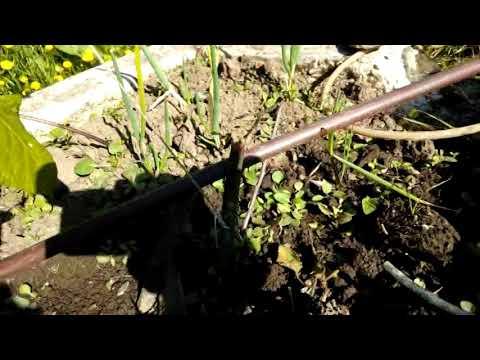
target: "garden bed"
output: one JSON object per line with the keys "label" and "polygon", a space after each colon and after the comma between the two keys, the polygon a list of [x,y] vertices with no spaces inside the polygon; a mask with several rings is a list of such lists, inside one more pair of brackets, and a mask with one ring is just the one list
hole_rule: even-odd
{"label": "garden bed", "polygon": [[[412,143],[369,139],[340,130],[336,138],[336,150],[344,155],[345,143],[352,141],[348,156],[352,162],[406,188],[415,195],[434,204],[460,210],[455,212],[417,204],[368,180],[330,157],[326,138],[321,138],[271,158],[249,226],[243,236],[250,250],[242,256],[235,274],[226,276],[218,264],[220,253],[215,229],[219,226],[211,212],[222,210],[223,181],[205,188],[204,197],[197,193],[179,197],[147,213],[137,214],[126,222],[85,240],[85,244],[48,260],[38,267],[10,278],[4,297],[16,292],[21,283],[29,283],[35,293],[35,311],[46,314],[135,314],[140,288],[163,295],[156,313],[170,306],[173,313],[204,314],[234,313],[238,314],[293,313],[306,315],[367,313],[438,314],[438,310],[427,305],[396,283],[382,268],[387,259],[423,286],[455,304],[465,300],[479,304],[480,289],[470,281],[477,271],[478,249],[474,232],[478,193],[474,184],[480,167],[474,156],[478,143],[477,137]],[[170,107],[172,144],[182,164],[170,157],[162,174],[154,180],[137,166],[129,144],[128,120],[122,106],[110,108],[101,115],[84,122],[82,130],[123,144],[108,149],[79,135],[53,131],[48,149],[59,167],[59,178],[70,190],[58,194],[55,204],[47,204],[39,197],[26,202],[20,193],[3,189],[0,204],[10,212],[3,213],[1,258],[95,216],[95,211],[107,209],[184,175],[184,166],[190,171],[228,158],[231,143],[241,140],[246,148],[270,140],[274,126],[278,121],[278,135],[293,131],[325,116],[320,110],[320,98],[325,80],[336,66],[311,62],[299,67],[295,79],[299,94],[295,102],[282,96],[282,68],[280,62],[252,57],[224,59],[220,65],[221,93],[221,150],[214,150],[204,135],[208,132],[207,96],[211,72],[205,57],[198,56],[169,72],[169,79],[186,93],[198,94],[194,115],[190,117],[175,107]],[[457,126],[473,124],[480,113],[478,80],[469,80],[440,92],[441,96],[428,104],[431,112]],[[373,76],[362,76],[356,71],[345,71],[331,89],[339,108],[371,99],[385,92],[385,84]],[[400,110],[362,121],[364,126],[394,130],[414,127]],[[157,148],[163,148],[165,108],[161,105],[148,113],[150,139]],[[240,195],[241,214],[245,216],[260,169],[258,165],[245,170]],[[147,80],[148,107],[159,97],[156,79]],[[93,165],[86,176],[78,176],[77,162],[88,157]],[[408,116],[435,127],[439,122],[424,114],[411,112]]]}

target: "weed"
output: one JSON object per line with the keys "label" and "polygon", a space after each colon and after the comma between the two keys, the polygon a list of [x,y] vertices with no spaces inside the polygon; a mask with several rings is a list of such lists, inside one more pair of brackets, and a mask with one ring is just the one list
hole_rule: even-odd
{"label": "weed", "polygon": [[297,96],[297,92],[296,87],[294,83],[294,77],[295,69],[297,65],[300,53],[300,45],[281,45],[282,53],[282,62],[284,69],[287,74],[286,87],[286,91],[290,100],[294,100]]}

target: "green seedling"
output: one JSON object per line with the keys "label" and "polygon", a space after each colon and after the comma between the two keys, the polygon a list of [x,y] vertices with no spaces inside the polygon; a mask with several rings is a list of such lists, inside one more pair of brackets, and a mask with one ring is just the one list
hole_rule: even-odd
{"label": "green seedling", "polygon": [[79,176],[89,176],[97,167],[97,165],[94,160],[89,157],[85,157],[82,159],[75,165],[74,170],[75,174]]}
{"label": "green seedling", "polygon": [[170,82],[169,82],[166,74],[152,55],[150,51],[147,46],[142,46],[141,49],[143,52],[149,63],[152,67],[157,77],[157,78],[164,89],[166,91],[171,90],[172,86]]}
{"label": "green seedling", "polygon": [[248,185],[255,186],[256,185],[259,174],[260,168],[261,168],[261,164],[255,164],[245,169],[243,173],[245,181],[246,181]]}
{"label": "green seedling", "polygon": [[189,79],[187,71],[185,66],[185,62],[182,62],[182,75],[180,81],[180,87],[179,85],[180,94],[182,97],[189,105],[192,104],[194,98],[190,89],[188,85]]}
{"label": "green seedling", "polygon": [[450,152],[450,155],[444,155],[444,153],[443,149],[435,149],[435,153],[432,157],[430,161],[430,166],[433,167],[445,162],[449,163],[453,163],[457,162],[457,157],[460,153]]}
{"label": "green seedling", "polygon": [[67,130],[60,128],[54,128],[49,132],[49,136],[50,136],[54,145],[58,145],[61,147],[67,145],[71,139],[71,134]]}
{"label": "green seedling", "polygon": [[313,195],[309,202],[317,206],[321,213],[325,215],[332,220],[334,226],[337,227],[350,222],[356,214],[356,212],[351,204],[347,200],[347,196],[343,191],[335,190],[335,186],[324,179],[319,182],[312,182],[322,190],[322,194]]}
{"label": "green seedling", "polygon": [[368,215],[374,212],[378,207],[381,201],[379,198],[372,198],[368,196],[365,196],[361,201],[363,213],[366,215]]}
{"label": "green seedling", "polygon": [[130,122],[131,127],[130,132],[131,137],[137,142],[137,146],[140,147],[140,129],[139,122],[135,113],[133,109],[133,106],[127,92],[124,87],[124,85],[115,56],[114,56],[112,52],[112,60],[114,68],[114,72],[118,82],[122,96],[123,103],[126,109],[128,118]]}
{"label": "green seedling", "polygon": [[140,120],[139,143],[140,149],[141,155],[142,153],[142,158],[145,157],[145,144],[146,118],[146,103],[143,76],[141,65],[140,47],[137,45],[134,50],[135,58],[135,64],[137,80],[138,98],[140,112],[139,116]]}
{"label": "green seedling", "polygon": [[266,109],[267,111],[273,109],[281,97],[281,92],[275,89],[272,93],[269,93],[267,88],[267,92],[262,89],[262,104]]}
{"label": "green seedling", "polygon": [[224,181],[225,180],[221,179],[219,180],[218,180],[213,183],[212,182],[212,186],[216,189],[221,193],[225,192],[224,191]]}
{"label": "green seedling", "polygon": [[253,228],[248,228],[246,232],[246,236],[248,243],[249,247],[258,255],[261,251],[262,244],[268,241],[271,241],[273,237],[273,232],[269,226],[257,226]]}
{"label": "green seedling", "polygon": [[284,69],[287,74],[286,90],[290,100],[295,100],[297,91],[294,82],[294,77],[295,69],[297,65],[300,53],[300,45],[281,45],[282,53],[282,62]]}
{"label": "green seedling", "polygon": [[374,174],[350,162],[335,154],[332,156],[339,161],[345,164],[354,170],[367,178],[367,179],[401,195],[415,202],[423,204],[429,206],[433,206],[440,207],[429,202],[419,198],[407,190],[389,182]]}
{"label": "green seedling", "polygon": [[209,53],[209,57],[211,70],[211,79],[209,96],[209,101],[211,121],[211,134],[217,147],[221,146],[220,145],[220,84],[218,74],[218,70],[217,47],[214,45],[209,45],[208,49]]}
{"label": "green seedling", "polygon": [[43,195],[38,194],[34,196],[29,196],[26,200],[22,208],[16,208],[12,209],[12,214],[19,216],[21,221],[24,226],[28,227],[31,223],[45,215],[53,212],[58,210],[60,208],[53,207]]}

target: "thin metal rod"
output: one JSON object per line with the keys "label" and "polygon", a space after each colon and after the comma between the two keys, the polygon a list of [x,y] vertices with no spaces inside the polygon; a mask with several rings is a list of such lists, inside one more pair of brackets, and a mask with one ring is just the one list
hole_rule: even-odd
{"label": "thin metal rod", "polygon": [[[267,159],[285,151],[297,145],[304,144],[318,136],[325,134],[329,131],[346,127],[352,124],[393,107],[452,84],[474,76],[480,72],[480,60],[474,60],[444,72],[438,73],[423,80],[391,92],[365,103],[354,106],[345,111],[323,119],[303,128],[254,147],[246,151],[244,166],[247,167]],[[40,262],[62,251],[67,247],[97,233],[99,228],[104,229],[109,226],[115,224],[118,220],[147,209],[179,194],[195,190],[194,185],[189,177],[185,177],[175,182],[162,186],[157,189],[122,204],[117,207],[70,230],[43,241],[0,261],[0,278],[6,277]],[[199,171],[192,176],[200,186],[205,186],[225,177],[229,165],[228,161],[222,161]]]}

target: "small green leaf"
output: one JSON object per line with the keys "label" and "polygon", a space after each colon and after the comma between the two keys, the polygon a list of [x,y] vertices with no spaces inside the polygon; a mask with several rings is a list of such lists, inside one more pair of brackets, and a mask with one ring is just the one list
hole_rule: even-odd
{"label": "small green leaf", "polygon": [[339,224],[345,224],[349,222],[353,219],[353,214],[347,212],[343,212],[338,215],[337,220]]}
{"label": "small green leaf", "polygon": [[278,252],[277,263],[294,271],[298,275],[302,268],[302,263],[299,256],[290,248],[284,245],[279,245]]}
{"label": "small green leaf", "polygon": [[257,181],[257,172],[258,166],[256,165],[254,165],[244,170],[244,177],[246,181],[249,185],[255,186]]}
{"label": "small green leaf", "polygon": [[296,183],[295,181],[294,187],[296,191],[300,191],[303,187],[304,186],[303,182],[299,181],[297,181]]}
{"label": "small green leaf", "polygon": [[275,170],[272,175],[272,179],[276,184],[280,184],[284,178],[284,175],[282,171],[278,170]]}
{"label": "small green leaf", "polygon": [[377,208],[380,203],[380,199],[378,198],[372,198],[368,196],[367,196],[362,199],[362,209],[365,215],[368,215],[374,212]]}
{"label": "small green leaf", "polygon": [[279,203],[284,204],[289,204],[291,195],[289,191],[285,189],[282,189],[273,194],[274,199]]}
{"label": "small green leaf", "polygon": [[312,197],[312,201],[317,202],[318,202],[324,199],[324,196],[320,195],[316,195]]}
{"label": "small green leaf", "polygon": [[329,210],[328,206],[322,203],[317,203],[318,208],[319,208],[322,213],[328,216],[332,216],[333,215],[331,211]]}
{"label": "small green leaf", "polygon": [[306,212],[305,210],[301,210],[297,209],[293,211],[292,214],[293,217],[298,220],[301,220]]}
{"label": "small green leaf", "polygon": [[52,138],[56,139],[60,139],[66,136],[68,133],[65,129],[59,128],[53,128],[49,133]]}
{"label": "small green leaf", "polygon": [[111,142],[108,146],[108,150],[111,155],[116,155],[121,153],[124,151],[124,147],[121,141],[114,141],[116,142]]}
{"label": "small green leaf", "polygon": [[283,227],[286,226],[291,225],[294,220],[293,218],[286,214],[283,214],[279,222],[279,226]]}
{"label": "small green leaf", "polygon": [[16,295],[11,298],[11,300],[18,308],[22,309],[26,309],[30,308],[30,301],[27,299],[23,297]]}
{"label": "small green leaf", "polygon": [[212,186],[220,192],[223,193],[224,191],[224,183],[223,179],[219,179],[221,180],[218,180],[213,183],[212,182]]}
{"label": "small green leaf", "polygon": [[476,312],[476,308],[474,304],[468,301],[464,300],[460,302],[460,305],[461,309],[467,312],[474,313]]}
{"label": "small green leaf", "polygon": [[32,294],[32,286],[27,283],[22,283],[18,288],[18,295],[19,295],[25,298],[30,298]]}
{"label": "small green leaf", "polygon": [[37,196],[36,194],[33,204],[33,206],[37,208],[41,208],[48,204],[48,203],[45,197],[39,194]]}
{"label": "small green leaf", "polygon": [[294,201],[294,205],[296,209],[303,209],[305,208],[307,203],[303,199],[299,198],[295,198]]}
{"label": "small green leaf", "polygon": [[318,222],[311,222],[313,223],[309,223],[308,226],[314,230],[318,228]]}
{"label": "small green leaf", "polygon": [[333,194],[333,196],[334,196],[339,199],[345,199],[347,196],[348,195],[344,192],[340,190],[336,190]]}
{"label": "small green leaf", "polygon": [[322,179],[321,184],[322,191],[326,194],[329,194],[333,189],[333,185],[324,179]]}
{"label": "small green leaf", "polygon": [[277,206],[278,211],[281,213],[289,213],[291,210],[291,208],[289,204],[286,204],[278,203]]}
{"label": "small green leaf", "polygon": [[249,242],[249,244],[252,249],[256,254],[260,253],[261,249],[261,245],[262,239],[257,237],[252,237],[254,238],[248,238]]}
{"label": "small green leaf", "polygon": [[96,165],[94,161],[90,158],[89,157],[85,157],[76,164],[74,168],[74,172],[79,176],[87,176],[91,174],[96,167]]}

